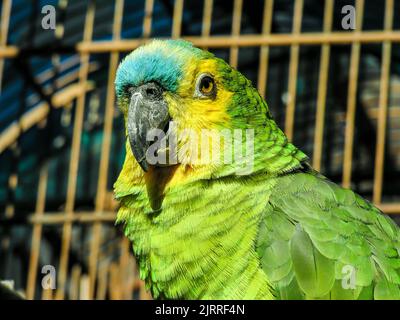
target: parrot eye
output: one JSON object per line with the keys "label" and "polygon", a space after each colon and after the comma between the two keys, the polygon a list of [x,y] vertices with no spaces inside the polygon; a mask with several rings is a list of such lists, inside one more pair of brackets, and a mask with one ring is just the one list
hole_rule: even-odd
{"label": "parrot eye", "polygon": [[213,78],[208,74],[203,74],[198,78],[196,86],[196,95],[200,97],[211,97],[215,96],[216,92],[216,86]]}

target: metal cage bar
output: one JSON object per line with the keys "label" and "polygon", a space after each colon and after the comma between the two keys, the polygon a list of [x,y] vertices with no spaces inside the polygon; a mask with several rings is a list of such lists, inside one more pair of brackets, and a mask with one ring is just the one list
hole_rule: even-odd
{"label": "metal cage bar", "polygon": [[[37,222],[33,224],[32,240],[31,249],[31,253],[29,265],[27,285],[26,293],[27,299],[33,299],[35,291],[36,283],[36,278],[38,267],[40,249],[40,245],[42,233],[43,223]],[[36,204],[36,208],[34,216],[38,218],[43,217],[45,211],[46,195],[48,175],[48,165],[46,162],[42,167],[40,173],[38,189]]]}
{"label": "metal cage bar", "polygon": [[[70,162],[67,191],[67,196],[65,209],[66,215],[73,216],[74,212],[75,197],[79,162],[81,138],[86,94],[82,92],[78,97],[76,106],[74,126]],[[68,222],[65,222],[63,228],[61,252],[59,267],[58,280],[58,286],[56,294],[56,299],[63,299],[65,294],[65,284],[68,271],[67,269],[72,229],[72,224]],[[90,0],[86,15],[83,40],[88,42],[92,38],[95,12],[95,2]],[[89,61],[90,57],[89,53],[82,53],[81,58],[81,64],[79,76],[79,82],[83,87],[87,80],[88,75]]]}
{"label": "metal cage bar", "polygon": [[[0,48],[2,47],[6,47],[7,44],[8,32],[10,15],[11,11],[11,7],[12,1],[10,0],[3,0],[2,7],[1,15],[0,32]],[[4,64],[4,59],[2,59],[0,54],[0,92],[1,94],[2,83]]]}
{"label": "metal cage bar", "polygon": [[204,0],[203,14],[202,27],[202,34],[201,32],[202,37],[209,37],[210,35],[212,19],[213,4],[213,0]]}
{"label": "metal cage bar", "polygon": [[[119,52],[112,52],[110,55],[108,75],[108,79],[106,97],[105,112],[103,132],[103,137],[101,149],[100,162],[98,174],[98,184],[95,205],[95,212],[102,214],[104,209],[105,197],[107,190],[107,182],[111,141],[112,130],[114,114],[114,106],[115,102],[114,93],[114,81],[119,61]],[[94,295],[94,291],[97,273],[97,261],[101,239],[101,222],[95,222],[93,229],[93,239],[91,242],[89,262],[89,298],[91,299]],[[116,0],[114,10],[113,29],[112,34],[114,39],[119,39],[121,34],[124,0]]]}
{"label": "metal cage bar", "polygon": [[[381,203],[382,197],[383,174],[384,170],[384,156],[388,109],[389,81],[390,76],[391,54],[391,43],[387,41],[383,42],[382,55],[380,87],[379,110],[377,128],[376,152],[375,165],[373,195],[373,202],[378,204]],[[384,30],[387,31],[391,30],[393,26],[393,18],[394,0],[386,0],[384,23]]]}
{"label": "metal cage bar", "polygon": [[[400,43],[400,31],[381,31],[375,30],[373,31],[354,32],[342,31],[337,31],[326,34],[322,32],[309,32],[296,35],[290,34],[272,34],[268,35],[256,34],[246,34],[238,36],[224,36],[218,35],[206,37],[198,36],[184,36],[181,38],[191,42],[195,45],[200,47],[219,48],[229,48],[233,46],[244,47],[267,46],[288,46],[296,44],[303,45],[314,45],[331,44],[340,45],[351,44],[356,42],[363,43],[381,43],[385,41],[396,43]],[[122,40],[116,41],[109,40],[99,41],[83,41],[76,44],[76,51],[83,53],[105,53],[114,51],[123,52],[130,51],[149,41],[149,39],[141,39]],[[15,46],[10,45],[8,46],[0,46],[0,58],[15,58],[19,53],[19,48]]]}
{"label": "metal cage bar", "polygon": [[[317,100],[317,104],[316,119],[314,140],[313,163],[313,167],[317,170],[321,169],[322,152],[323,142],[323,138],[326,104],[326,100],[328,81],[330,50],[330,44],[322,44],[319,72],[319,76]],[[325,4],[324,17],[323,32],[327,33],[331,32],[332,26],[334,4],[334,0],[326,0]]]}
{"label": "metal cage bar", "polygon": [[[294,127],[294,123],[296,100],[296,94],[297,82],[299,59],[299,54],[300,48],[299,44],[292,44],[290,50],[289,74],[288,85],[288,89],[286,110],[285,121],[285,127],[284,125],[285,132],[289,141],[291,141],[293,137]],[[292,35],[299,35],[301,31],[302,17],[304,2],[303,0],[297,0],[294,7],[293,22]]]}
{"label": "metal cage bar", "polygon": [[[358,82],[359,66],[361,46],[360,42],[357,41],[352,44],[350,61],[349,78],[348,88],[347,107],[346,118],[345,139],[343,163],[343,172],[342,185],[346,188],[350,188],[351,180],[353,151],[354,135],[355,123],[356,103]],[[360,33],[362,28],[364,5],[364,0],[356,0],[356,29],[353,33]]]}
{"label": "metal cage bar", "polygon": [[181,34],[182,22],[183,10],[184,4],[184,0],[176,0],[174,6],[173,16],[173,20],[171,36],[173,38],[179,38]]}
{"label": "metal cage bar", "polygon": [[[232,27],[231,34],[234,36],[238,36],[240,35],[241,23],[241,19],[243,3],[243,0],[234,0],[233,8]],[[238,64],[239,54],[239,48],[237,45],[233,45],[230,49],[230,55],[229,60],[230,64],[233,68],[237,68]]]}
{"label": "metal cage bar", "polygon": [[[261,96],[265,98],[265,94],[268,75],[269,48],[269,46],[261,46],[260,53],[259,63],[258,82],[258,90]],[[264,0],[263,24],[262,29],[262,34],[268,36],[271,32],[272,24],[273,8],[273,4],[274,4],[273,0]]]}

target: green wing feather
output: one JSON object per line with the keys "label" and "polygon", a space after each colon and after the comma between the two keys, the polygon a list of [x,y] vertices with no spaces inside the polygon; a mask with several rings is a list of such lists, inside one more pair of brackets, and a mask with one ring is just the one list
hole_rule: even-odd
{"label": "green wing feather", "polygon": [[393,221],[368,202],[349,190],[341,188],[312,170],[308,172],[299,172],[277,177],[260,230],[257,243],[257,249],[263,269],[275,287],[277,297],[281,299],[400,299],[400,231]]}

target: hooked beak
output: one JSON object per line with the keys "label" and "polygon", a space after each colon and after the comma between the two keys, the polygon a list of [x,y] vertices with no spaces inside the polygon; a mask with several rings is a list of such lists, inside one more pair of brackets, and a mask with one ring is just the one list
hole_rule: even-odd
{"label": "hooked beak", "polygon": [[128,111],[127,124],[127,129],[130,145],[134,156],[141,167],[146,173],[149,169],[149,164],[146,160],[146,152],[153,141],[148,141],[147,137],[149,132],[156,129],[162,130],[166,129],[170,119],[168,111],[168,106],[163,96],[163,90],[159,85],[153,82],[150,82],[134,88],[132,90],[132,95]]}

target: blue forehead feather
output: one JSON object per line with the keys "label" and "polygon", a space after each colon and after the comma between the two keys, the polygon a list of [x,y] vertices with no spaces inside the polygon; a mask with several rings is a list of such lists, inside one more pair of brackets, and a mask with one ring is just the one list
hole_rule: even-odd
{"label": "blue forehead feather", "polygon": [[199,59],[211,57],[213,55],[195,47],[189,42],[182,40],[154,40],[148,44],[138,48],[126,57],[121,63],[117,71],[115,83],[117,96],[121,96],[127,86],[137,86],[149,82],[154,81],[160,84],[166,91],[176,92],[183,75],[183,71],[184,67],[189,60],[194,57]]}

